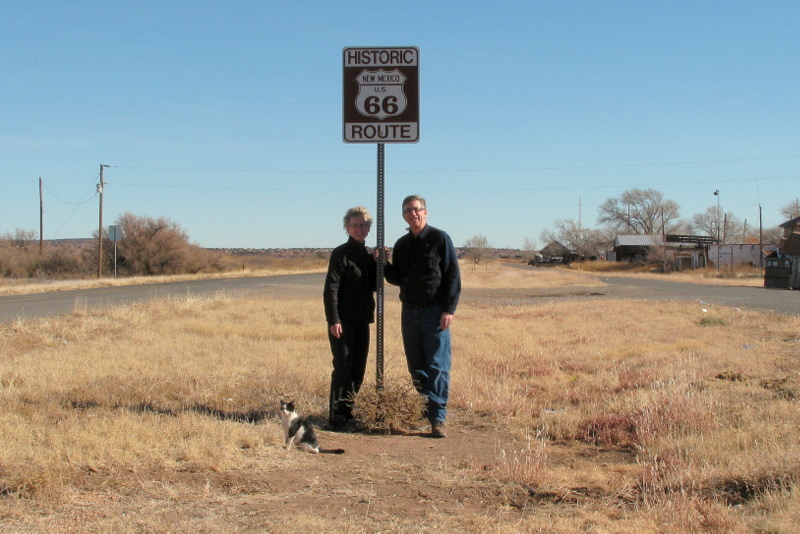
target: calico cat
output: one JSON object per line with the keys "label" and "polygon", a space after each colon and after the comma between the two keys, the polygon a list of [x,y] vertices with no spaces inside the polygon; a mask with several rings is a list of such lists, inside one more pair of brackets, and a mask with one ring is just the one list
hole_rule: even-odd
{"label": "calico cat", "polygon": [[320,449],[317,436],[311,423],[308,421],[299,417],[295,410],[294,402],[281,401],[280,410],[281,426],[283,430],[285,438],[285,448],[288,450],[295,444],[305,451],[314,454],[322,453],[335,454],[341,454],[345,452],[343,449]]}

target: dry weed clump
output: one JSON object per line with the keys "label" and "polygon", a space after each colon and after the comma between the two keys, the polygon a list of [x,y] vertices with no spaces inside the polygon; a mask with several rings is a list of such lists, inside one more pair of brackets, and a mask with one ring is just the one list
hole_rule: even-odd
{"label": "dry weed clump", "polygon": [[414,389],[409,380],[391,380],[385,382],[383,388],[363,387],[355,397],[353,414],[358,425],[369,432],[384,433],[388,434],[395,433],[402,434],[416,430],[421,424],[425,408],[423,397]]}
{"label": "dry weed clump", "polygon": [[630,448],[639,444],[638,429],[634,417],[628,414],[609,414],[585,420],[579,426],[575,434],[575,439],[581,440],[591,444],[605,447]]}
{"label": "dry weed clump", "polygon": [[738,512],[721,502],[707,500],[694,494],[674,493],[649,504],[649,509],[654,517],[656,527],[652,531],[681,533],[686,532],[715,532],[724,533],[749,531],[742,523]]}
{"label": "dry weed clump", "polygon": [[[679,361],[671,376],[658,376],[653,369],[643,374],[636,373],[633,380],[630,379],[630,370],[624,368],[616,376],[616,381],[613,373],[608,374],[607,379],[612,381],[609,393],[613,396],[604,401],[602,405],[597,405],[597,394],[590,395],[584,404],[595,405],[591,411],[598,415],[584,417],[573,437],[591,444],[622,449],[647,447],[668,439],[679,439],[686,436],[701,435],[713,429],[718,423],[712,398],[697,385],[698,379],[696,372],[682,366]],[[683,360],[683,365],[691,365],[692,359]]]}
{"label": "dry weed clump", "polygon": [[491,464],[473,465],[472,468],[481,471],[484,477],[513,481],[520,484],[533,494],[540,498],[546,495],[562,495],[568,492],[568,488],[561,486],[552,474],[548,464],[547,440],[533,440],[528,437],[519,448],[513,448],[498,446],[498,456],[497,461]]}

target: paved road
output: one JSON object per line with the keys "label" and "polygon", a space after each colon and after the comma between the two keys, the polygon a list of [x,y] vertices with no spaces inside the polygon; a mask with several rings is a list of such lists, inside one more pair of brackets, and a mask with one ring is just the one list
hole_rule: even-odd
{"label": "paved road", "polygon": [[[202,295],[225,294],[230,296],[249,295],[315,297],[321,298],[325,275],[320,273],[262,277],[202,280],[31,294],[27,295],[0,296],[0,322],[9,322],[15,319],[58,315],[123,303],[190,295]],[[735,286],[723,286],[610,276],[599,278],[607,285],[546,289],[506,290],[464,290],[462,302],[486,300],[511,304],[525,304],[533,300],[591,299],[617,298],[694,301],[699,305],[715,305],[746,309],[756,309],[791,315],[800,315],[800,291],[781,290]],[[387,299],[396,297],[396,288],[387,285]]]}
{"label": "paved road", "polygon": [[697,302],[743,309],[751,309],[764,310],[787,315],[800,315],[800,291],[769,289],[758,287],[730,286],[676,282],[665,280],[641,279],[621,277],[602,277],[600,280],[608,284],[612,294],[619,298],[643,298],[659,300],[692,300]]}
{"label": "paved road", "polygon": [[503,289],[468,289],[463,292],[462,301],[479,301],[509,305],[527,305],[533,300],[593,299],[598,301],[610,299],[682,300],[704,306],[714,305],[734,308],[762,310],[788,315],[800,315],[800,291],[766,289],[757,287],[708,285],[657,279],[643,279],[624,277],[599,277],[605,285],[599,286],[577,286],[557,288],[511,290]]}
{"label": "paved road", "polygon": [[53,316],[126,303],[192,295],[198,296],[220,294],[231,296],[249,295],[302,296],[322,296],[325,274],[313,273],[309,274],[283,275],[264,277],[197,280],[177,282],[48,292],[20,295],[0,296],[0,324],[22,318]]}

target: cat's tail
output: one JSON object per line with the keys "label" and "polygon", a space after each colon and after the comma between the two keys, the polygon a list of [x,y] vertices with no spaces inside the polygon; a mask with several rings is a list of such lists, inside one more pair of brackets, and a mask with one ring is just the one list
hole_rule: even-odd
{"label": "cat's tail", "polygon": [[320,454],[344,454],[346,450],[342,449],[326,449],[320,448],[319,451]]}

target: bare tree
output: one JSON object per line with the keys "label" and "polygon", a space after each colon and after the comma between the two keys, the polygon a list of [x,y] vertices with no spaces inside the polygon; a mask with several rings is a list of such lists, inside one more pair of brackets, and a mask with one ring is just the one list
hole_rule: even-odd
{"label": "bare tree", "polygon": [[727,244],[741,242],[744,231],[743,224],[736,216],[731,213],[725,213],[721,208],[718,213],[717,206],[710,206],[705,212],[696,214],[692,216],[692,233],[706,235],[710,236],[720,243]]}
{"label": "bare tree", "polygon": [[777,227],[765,228],[763,231],[763,243],[766,244],[778,245],[783,235],[782,228],[775,226]]}
{"label": "bare tree", "polygon": [[529,258],[533,258],[534,255],[537,251],[537,241],[528,237],[525,237],[523,243],[522,249]]}
{"label": "bare tree", "polygon": [[582,227],[575,221],[571,219],[555,221],[553,229],[547,229],[542,232],[541,236],[542,240],[548,242],[557,241],[571,250],[575,250],[580,256],[589,257],[601,254],[603,250],[607,247],[609,239],[606,233],[601,230]]}
{"label": "bare tree", "polygon": [[616,233],[623,232],[648,235],[664,233],[675,233],[675,229],[680,225],[678,205],[673,201],[664,198],[662,193],[654,189],[648,189],[644,190],[636,188],[625,192],[619,197],[607,199],[599,208],[598,222],[605,225]]}
{"label": "bare tree", "polygon": [[190,244],[188,234],[176,223],[164,217],[156,218],[142,217],[129,213],[125,213],[116,220],[122,231],[122,238],[118,244],[120,265],[130,274],[139,275],[152,275],[186,273],[195,273],[210,266],[208,254],[198,247]]}
{"label": "bare tree", "polygon": [[29,277],[33,275],[37,265],[38,255],[34,249],[33,245],[36,238],[36,233],[32,231],[17,228],[14,233],[8,232],[0,236],[0,276],[17,277]]}
{"label": "bare tree", "polygon": [[555,241],[559,241],[559,237],[555,229],[546,228],[541,231],[540,235],[540,239],[542,243],[549,244]]}
{"label": "bare tree", "polygon": [[29,251],[33,244],[37,239],[37,235],[35,231],[17,228],[13,234],[9,233],[4,234],[0,239],[6,240],[13,246],[22,250]]}
{"label": "bare tree", "polygon": [[465,250],[467,256],[473,258],[473,264],[476,265],[487,260],[491,252],[491,248],[487,238],[483,235],[479,234],[470,238],[465,242],[463,247]]}
{"label": "bare tree", "polygon": [[800,217],[800,199],[795,199],[791,202],[780,209],[780,213],[785,219],[790,220],[795,218]]}

